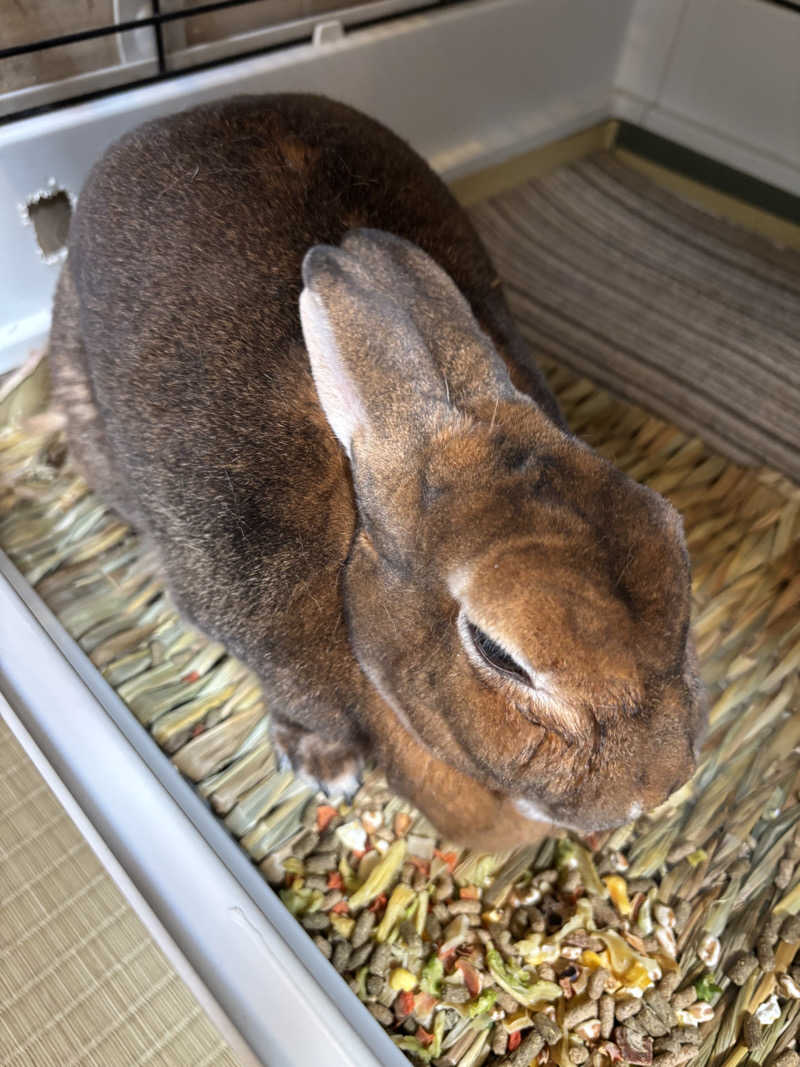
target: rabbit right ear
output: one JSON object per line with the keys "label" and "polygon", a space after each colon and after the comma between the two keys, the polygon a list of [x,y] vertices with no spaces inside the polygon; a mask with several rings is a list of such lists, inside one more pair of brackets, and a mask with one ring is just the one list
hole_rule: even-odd
{"label": "rabbit right ear", "polygon": [[447,273],[425,252],[415,244],[387,232],[367,228],[349,231],[341,247],[351,254],[371,285],[392,296],[407,312],[448,385],[450,399],[457,406],[467,406],[476,399],[522,399],[510,380],[507,368],[488,336],[482,331],[467,300]]}
{"label": "rabbit right ear", "polygon": [[370,285],[356,259],[343,250],[328,246],[316,246],[307,253],[303,263],[304,288],[300,300],[301,321],[318,397],[332,429],[352,460],[354,445],[360,438],[369,439],[373,447],[388,445],[400,463],[427,428],[432,430],[449,412],[446,386],[418,330],[404,309],[390,295]]}

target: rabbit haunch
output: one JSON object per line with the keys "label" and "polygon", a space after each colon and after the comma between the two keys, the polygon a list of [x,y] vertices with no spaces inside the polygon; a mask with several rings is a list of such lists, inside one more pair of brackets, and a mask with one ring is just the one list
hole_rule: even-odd
{"label": "rabbit haunch", "polygon": [[594,830],[624,820],[633,806],[652,808],[691,773],[704,716],[689,632],[689,570],[679,517],[661,497],[635,484],[570,435],[511,317],[491,264],[466,216],[427,165],[391,132],[351,109],[318,96],[286,95],[226,100],[149,123],[122,138],[95,166],[81,195],[55,300],[51,353],[56,396],[68,413],[70,441],[91,482],[150,538],[180,609],[259,673],[271,705],[276,742],[299,770],[324,782],[349,781],[370,759],[450,837],[495,848],[544,833],[550,822]]}

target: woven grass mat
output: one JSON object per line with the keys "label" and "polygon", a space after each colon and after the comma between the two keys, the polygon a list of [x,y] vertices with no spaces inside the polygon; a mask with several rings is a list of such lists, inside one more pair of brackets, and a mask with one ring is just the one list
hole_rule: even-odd
{"label": "woven grass mat", "polygon": [[705,440],[738,462],[767,464],[800,481],[800,250],[782,248],[687,203],[607,153],[599,153],[508,191],[470,210],[504,282],[516,318],[537,355],[545,354],[693,433],[700,426]]}
{"label": "woven grass mat", "polygon": [[145,1064],[149,1067],[234,1067],[237,1061],[147,932],[4,723],[0,719],[0,1066],[8,1067],[126,1067]]}
{"label": "woven grass mat", "polygon": [[[742,469],[713,452],[703,442],[553,365],[548,376],[574,430],[628,473],[668,496],[683,515],[693,564],[694,627],[711,705],[710,733],[697,775],[658,812],[596,841],[598,866],[613,856],[613,870],[626,869],[627,879],[655,878],[659,900],[672,905],[677,916],[675,951],[683,985],[703,982],[706,1008],[695,1049],[697,1067],[772,1064],[794,1044],[800,1020],[800,974],[790,977],[800,934],[786,919],[800,911],[800,723],[798,704],[800,649],[800,490],[772,471]],[[267,718],[257,683],[248,672],[178,619],[133,532],[86,490],[45,415],[0,432],[0,543],[183,773],[194,781],[255,861],[267,870],[271,852],[298,831],[309,790],[277,772],[265,731]]]}

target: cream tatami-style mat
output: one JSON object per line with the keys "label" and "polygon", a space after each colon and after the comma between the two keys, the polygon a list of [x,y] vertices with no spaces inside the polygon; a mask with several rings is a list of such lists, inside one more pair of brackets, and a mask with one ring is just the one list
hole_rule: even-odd
{"label": "cream tatami-style mat", "polygon": [[236,1067],[237,1060],[132,910],[4,722],[0,718],[0,1066],[13,1067]]}

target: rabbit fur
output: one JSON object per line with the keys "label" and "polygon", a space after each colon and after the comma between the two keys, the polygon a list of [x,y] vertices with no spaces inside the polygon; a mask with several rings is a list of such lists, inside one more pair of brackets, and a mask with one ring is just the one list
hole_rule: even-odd
{"label": "rabbit fur", "polygon": [[418,154],[376,121],[324,97],[299,94],[243,97],[217,102],[146,123],[114,144],[93,168],[79,199],[55,299],[50,354],[56,402],[67,414],[69,444],[92,485],[153,543],[178,608],[260,675],[271,712],[275,744],[299,772],[335,791],[354,789],[364,761],[372,761],[452,839],[493,848],[534,840],[557,825],[588,831],[611,827],[657,805],[693,772],[705,712],[689,627],[689,564],[679,515],[662,497],[627,478],[570,433],[510,316],[496,273],[464,211]]}

